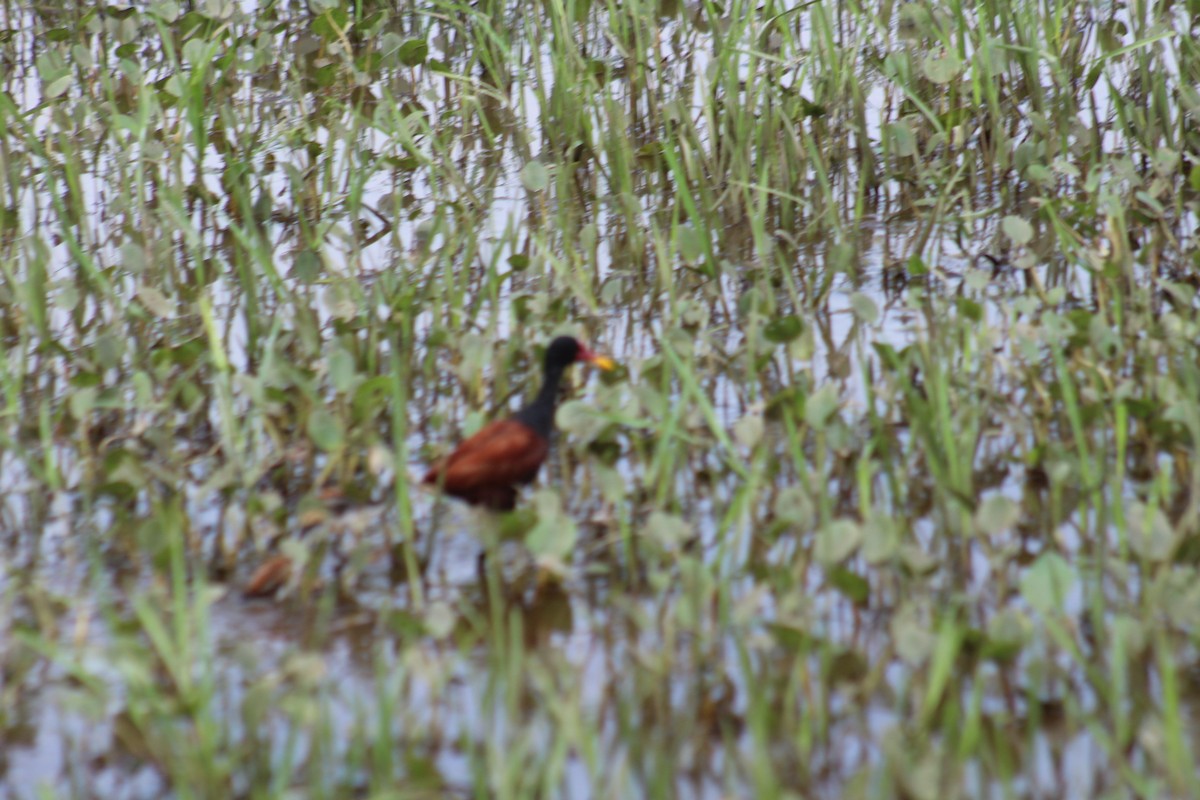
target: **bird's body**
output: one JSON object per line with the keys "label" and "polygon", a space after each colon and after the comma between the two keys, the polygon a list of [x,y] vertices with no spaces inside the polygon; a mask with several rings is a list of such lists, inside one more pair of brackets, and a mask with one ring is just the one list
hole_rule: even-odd
{"label": "bird's body", "polygon": [[442,491],[472,504],[505,511],[514,507],[518,486],[533,482],[549,450],[549,440],[515,418],[493,421],[460,444],[456,450],[429,470],[422,481],[427,484],[441,484]]}
{"label": "bird's body", "polygon": [[536,398],[512,417],[490,423],[464,441],[449,455],[432,466],[423,478],[423,483],[438,486],[446,493],[472,504],[496,510],[509,510],[514,507],[519,486],[533,482],[548,454],[560,381],[567,366],[577,361],[593,363],[605,370],[613,367],[611,360],[594,354],[572,337],[559,337],[550,343],[545,356],[543,385]]}

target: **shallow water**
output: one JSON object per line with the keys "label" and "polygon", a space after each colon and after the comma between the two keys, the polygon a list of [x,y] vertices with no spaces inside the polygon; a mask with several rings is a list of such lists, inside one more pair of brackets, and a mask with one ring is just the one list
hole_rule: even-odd
{"label": "shallow water", "polygon": [[[882,59],[931,56],[889,23],[842,8],[795,7],[784,39],[711,6],[685,6],[655,15],[586,6],[587,24],[566,23],[545,6],[403,8],[361,40],[320,33],[321,6],[206,3],[189,22],[162,3],[130,10],[5,9],[6,89],[22,120],[8,119],[3,329],[5,406],[0,497],[0,799],[54,795],[111,797],[313,795],[596,796],[858,796],[1085,797],[1184,784],[1158,753],[1169,740],[1194,764],[1193,691],[1175,685],[1196,657],[1186,622],[1156,625],[1156,604],[1195,574],[1187,562],[1129,556],[1126,517],[1135,502],[1176,503],[1188,456],[1130,425],[1129,441],[1147,452],[1118,464],[1104,416],[1075,431],[1054,353],[1069,350],[1073,311],[1103,311],[1071,352],[1080,396],[1171,380],[1171,353],[1104,362],[1104,328],[1114,313],[1173,319],[1187,344],[1195,301],[1112,308],[1114,291],[1086,266],[1104,232],[1071,216],[1086,139],[1038,103],[1069,95],[1046,58],[1039,65],[1049,96],[1006,81],[1014,120],[995,120],[969,80],[924,98],[966,109],[1009,137],[1008,164],[1044,147],[1058,182],[1039,186],[1011,171],[989,178],[951,131],[919,160],[882,151],[939,136]],[[591,449],[566,429],[542,477],[579,531],[559,586],[531,567],[558,562],[510,543],[492,553],[486,581],[476,559],[491,521],[405,486],[459,432],[518,404],[538,372],[527,348],[566,328],[585,335],[629,370],[612,385],[582,373],[571,394],[608,419]],[[1194,259],[1195,199],[1142,226],[1129,274],[1148,284]],[[445,67],[390,65],[320,87],[321,69],[419,35]],[[278,550],[314,564],[279,600],[246,600],[239,591],[257,564]],[[1114,187],[1140,169],[1126,130],[1108,123],[1099,138]],[[1090,102],[1113,108],[1138,75],[1137,63],[1113,56]],[[1073,580],[1050,610],[1038,607],[1041,554],[1063,555]],[[499,91],[485,77],[489,12],[506,35],[510,85]],[[202,24],[239,66],[222,66],[170,37]],[[611,72],[592,95],[562,82],[576,57]],[[1155,54],[1167,85],[1176,90],[1187,47],[1174,35]],[[1122,9],[1077,19],[1095,61],[1101,24],[1137,25]],[[986,533],[979,506],[998,495],[1014,503],[1017,519]],[[864,142],[892,165],[877,190],[860,186]],[[1042,220],[1025,248],[1009,248],[1005,216]],[[781,104],[821,93],[829,108],[785,119]],[[204,64],[220,75],[190,108],[186,86]],[[1078,447],[1091,447],[1103,486],[1089,497]],[[326,447],[313,407],[337,413],[339,447]],[[1008,636],[1015,625],[1022,641],[1010,658],[982,654]],[[404,569],[404,542],[427,563],[417,583]],[[315,501],[332,484],[349,497],[349,512]],[[837,559],[831,524],[863,543]],[[864,98],[861,131],[846,99],[857,81]],[[562,142],[584,115],[594,139]],[[802,508],[780,509],[780,494],[798,486]],[[1050,202],[1070,236],[1037,217]],[[57,95],[58,57],[77,72]],[[527,168],[531,160],[550,166],[545,189]],[[798,186],[775,180],[805,158]],[[787,314],[801,321],[794,332],[768,327]],[[897,378],[886,353],[910,354]],[[391,377],[403,369],[401,419]],[[656,511],[694,535],[655,525]]]}

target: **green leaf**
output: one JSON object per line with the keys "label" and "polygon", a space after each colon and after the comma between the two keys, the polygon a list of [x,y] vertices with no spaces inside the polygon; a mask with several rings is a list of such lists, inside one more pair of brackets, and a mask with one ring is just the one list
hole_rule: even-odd
{"label": "green leaf", "polygon": [[431,602],[425,612],[424,625],[426,632],[435,639],[443,639],[452,632],[458,620],[457,616],[453,608],[447,603],[442,601]]}
{"label": "green leaf", "polygon": [[1111,629],[1114,640],[1119,640],[1121,649],[1126,657],[1135,657],[1144,653],[1149,643],[1149,635],[1145,625],[1141,620],[1127,614],[1118,614],[1112,621]]}
{"label": "green leaf", "polygon": [[363,420],[368,414],[382,413],[386,408],[386,402],[392,391],[392,375],[378,375],[362,381],[355,389],[352,405],[355,420]]}
{"label": "green leaf", "polygon": [[414,67],[424,63],[428,56],[429,50],[428,44],[424,39],[413,38],[405,41],[400,45],[397,51],[397,57],[402,64],[410,67]]}
{"label": "green leaf", "polygon": [[198,37],[194,37],[185,42],[182,49],[182,53],[185,61],[192,67],[196,67],[209,57],[209,47],[207,42],[202,38]]}
{"label": "green leaf", "polygon": [[813,503],[802,486],[797,485],[784,488],[780,491],[775,500],[773,508],[775,516],[803,529],[811,526],[813,522],[815,513]]}
{"label": "green leaf", "polygon": [[1015,525],[1020,517],[1020,510],[1016,503],[1009,498],[999,494],[991,494],[979,507],[975,515],[975,525],[980,532],[990,536],[996,536],[1006,531]]}
{"label": "green leaf", "polygon": [[684,520],[678,516],[655,510],[649,517],[644,528],[644,533],[646,537],[655,542],[665,551],[675,551],[692,538],[694,534],[690,525]]}
{"label": "green leaf", "polygon": [[916,543],[908,543],[900,545],[899,555],[902,562],[907,569],[914,574],[919,575],[930,574],[941,566],[941,562]]}
{"label": "green leaf", "polygon": [[894,517],[878,512],[872,512],[863,524],[864,538],[862,550],[862,555],[869,565],[877,565],[891,560],[898,552],[900,541],[899,531]]}
{"label": "green leaf", "polygon": [[346,7],[337,6],[326,11],[312,21],[311,28],[312,32],[327,42],[338,40],[345,36],[349,18]]}
{"label": "green leaf", "polygon": [[869,597],[869,583],[866,579],[854,572],[842,566],[837,566],[830,570],[827,577],[833,587],[853,602],[859,605],[865,605]]}
{"label": "green leaf", "polygon": [[322,87],[328,87],[333,85],[338,80],[340,72],[340,66],[336,63],[331,63],[316,69],[313,74],[315,80],[318,85]]}
{"label": "green leaf", "polygon": [[838,410],[840,403],[836,386],[832,383],[827,383],[806,399],[804,415],[806,423],[810,426],[818,430],[824,429]]}
{"label": "green leaf", "polygon": [[137,299],[144,308],[155,316],[161,319],[169,319],[173,317],[175,309],[174,303],[155,287],[144,285],[137,288]]}
{"label": "green leaf", "polygon": [[916,137],[911,127],[904,121],[887,124],[887,129],[891,136],[891,144],[895,154],[901,157],[910,157],[916,154],[917,150]]}
{"label": "green leaf", "polygon": [[620,471],[604,464],[596,464],[595,468],[600,492],[605,501],[611,503],[620,503],[626,496],[625,480]]}
{"label": "green leaf", "polygon": [[865,293],[860,292],[856,292],[850,296],[850,306],[856,318],[865,324],[874,324],[879,318],[879,310],[877,305],[873,299]]}
{"label": "green leaf", "polygon": [[684,260],[690,263],[695,263],[703,257],[706,251],[705,241],[702,233],[692,225],[684,225],[677,228],[676,239],[679,251]]}
{"label": "green leaf", "polygon": [[321,260],[318,254],[310,248],[306,248],[297,255],[292,271],[292,275],[303,283],[310,284],[317,280],[322,270]]}
{"label": "green leaf", "polygon": [[828,566],[844,561],[854,554],[862,541],[863,533],[861,526],[855,521],[847,519],[838,519],[825,526],[817,533],[814,551],[815,559]]}
{"label": "green leaf", "polygon": [[343,438],[343,433],[340,420],[324,407],[317,407],[309,417],[307,429],[310,438],[317,447],[327,452],[336,450],[342,446]]}
{"label": "green leaf", "polygon": [[1030,223],[1023,218],[1013,215],[1008,215],[1003,218],[1001,225],[1003,231],[1013,244],[1017,246],[1021,246],[1025,245],[1031,241],[1033,237],[1033,229]]}
{"label": "green leaf", "polygon": [[734,423],[733,429],[734,437],[739,444],[748,449],[753,449],[761,439],[764,431],[764,422],[761,413],[755,413],[751,412],[742,417]]}
{"label": "green leaf", "polygon": [[563,510],[560,494],[550,489],[540,489],[534,495],[534,505],[537,517],[537,522],[526,538],[526,546],[540,563],[563,563],[571,553],[576,543],[578,536],[576,524]]}
{"label": "green leaf", "polygon": [[1007,661],[1015,657],[1029,640],[1032,633],[1032,625],[1028,617],[1017,609],[1005,608],[997,612],[988,622],[986,634],[986,642],[983,651],[986,657],[998,661]]}
{"label": "green leaf", "polygon": [[924,620],[918,608],[909,602],[902,605],[893,616],[890,626],[890,630],[897,654],[908,664],[916,666],[925,661],[932,651],[935,640],[928,623]]}
{"label": "green leaf", "polygon": [[804,327],[802,321],[796,315],[788,315],[783,317],[773,319],[765,325],[763,330],[764,336],[768,341],[778,344],[790,342],[796,339],[802,334]]}
{"label": "green leaf", "polygon": [[520,176],[523,184],[529,191],[536,192],[544,191],[548,187],[550,178],[548,169],[545,165],[537,161],[530,161],[521,171]]}
{"label": "green leaf", "polygon": [[160,18],[165,22],[172,23],[180,16],[180,7],[178,3],[173,0],[159,0],[150,4],[149,13]]}
{"label": "green leaf", "polygon": [[331,383],[338,392],[349,393],[354,387],[357,371],[354,357],[343,348],[338,347],[331,354],[329,358],[329,372]]}
{"label": "green leaf", "polygon": [[52,99],[64,94],[73,82],[73,76],[69,74],[59,77],[47,83],[43,93],[48,99]]}
{"label": "green leaf", "polygon": [[558,409],[556,415],[556,421],[559,428],[584,444],[588,444],[594,441],[608,426],[608,421],[593,408],[585,402],[577,400],[571,400],[562,404]]}
{"label": "green leaf", "polygon": [[1174,552],[1178,539],[1176,532],[1162,510],[1150,508],[1139,502],[1132,503],[1128,515],[1128,536],[1130,549],[1138,556],[1148,561],[1159,562],[1169,559]]}
{"label": "green leaf", "polygon": [[1040,612],[1047,613],[1061,608],[1067,594],[1073,586],[1077,578],[1075,571],[1060,555],[1054,552],[1045,552],[1025,572],[1020,581],[1020,591],[1022,596],[1031,607]]}
{"label": "green leaf", "polygon": [[956,300],[956,306],[960,314],[966,319],[972,322],[980,322],[983,318],[983,308],[981,304],[967,297],[959,296]]}
{"label": "green leaf", "polygon": [[961,70],[962,65],[954,55],[935,56],[931,54],[924,59],[922,66],[923,71],[928,79],[937,84],[946,84],[955,78]]}
{"label": "green leaf", "polygon": [[95,405],[96,399],[99,393],[95,387],[83,387],[75,390],[68,395],[68,405],[73,418],[82,422],[88,415]]}

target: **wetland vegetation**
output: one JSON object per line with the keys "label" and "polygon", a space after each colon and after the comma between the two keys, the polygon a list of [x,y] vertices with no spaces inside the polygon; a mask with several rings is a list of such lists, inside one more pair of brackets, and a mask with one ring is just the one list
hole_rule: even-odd
{"label": "wetland vegetation", "polygon": [[[540,797],[969,798],[1191,797],[1200,794],[1200,299],[1200,4],[1195,0],[809,0],[570,0],[5,2],[0,18],[0,798]],[[496,523],[416,486],[422,471],[459,440],[532,396],[546,341],[573,334],[620,362],[615,372],[574,374],[549,462],[506,526],[520,541],[495,541]],[[269,599],[243,596],[253,580],[278,584]]]}

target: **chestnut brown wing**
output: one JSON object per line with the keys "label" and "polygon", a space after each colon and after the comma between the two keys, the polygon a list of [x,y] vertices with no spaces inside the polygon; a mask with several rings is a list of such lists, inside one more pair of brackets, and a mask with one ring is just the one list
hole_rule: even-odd
{"label": "chestnut brown wing", "polygon": [[447,493],[455,495],[470,495],[493,488],[506,487],[531,481],[547,456],[549,447],[548,441],[524,424],[511,418],[491,423],[461,443],[455,451],[431,468],[422,481],[426,483],[440,483]]}

